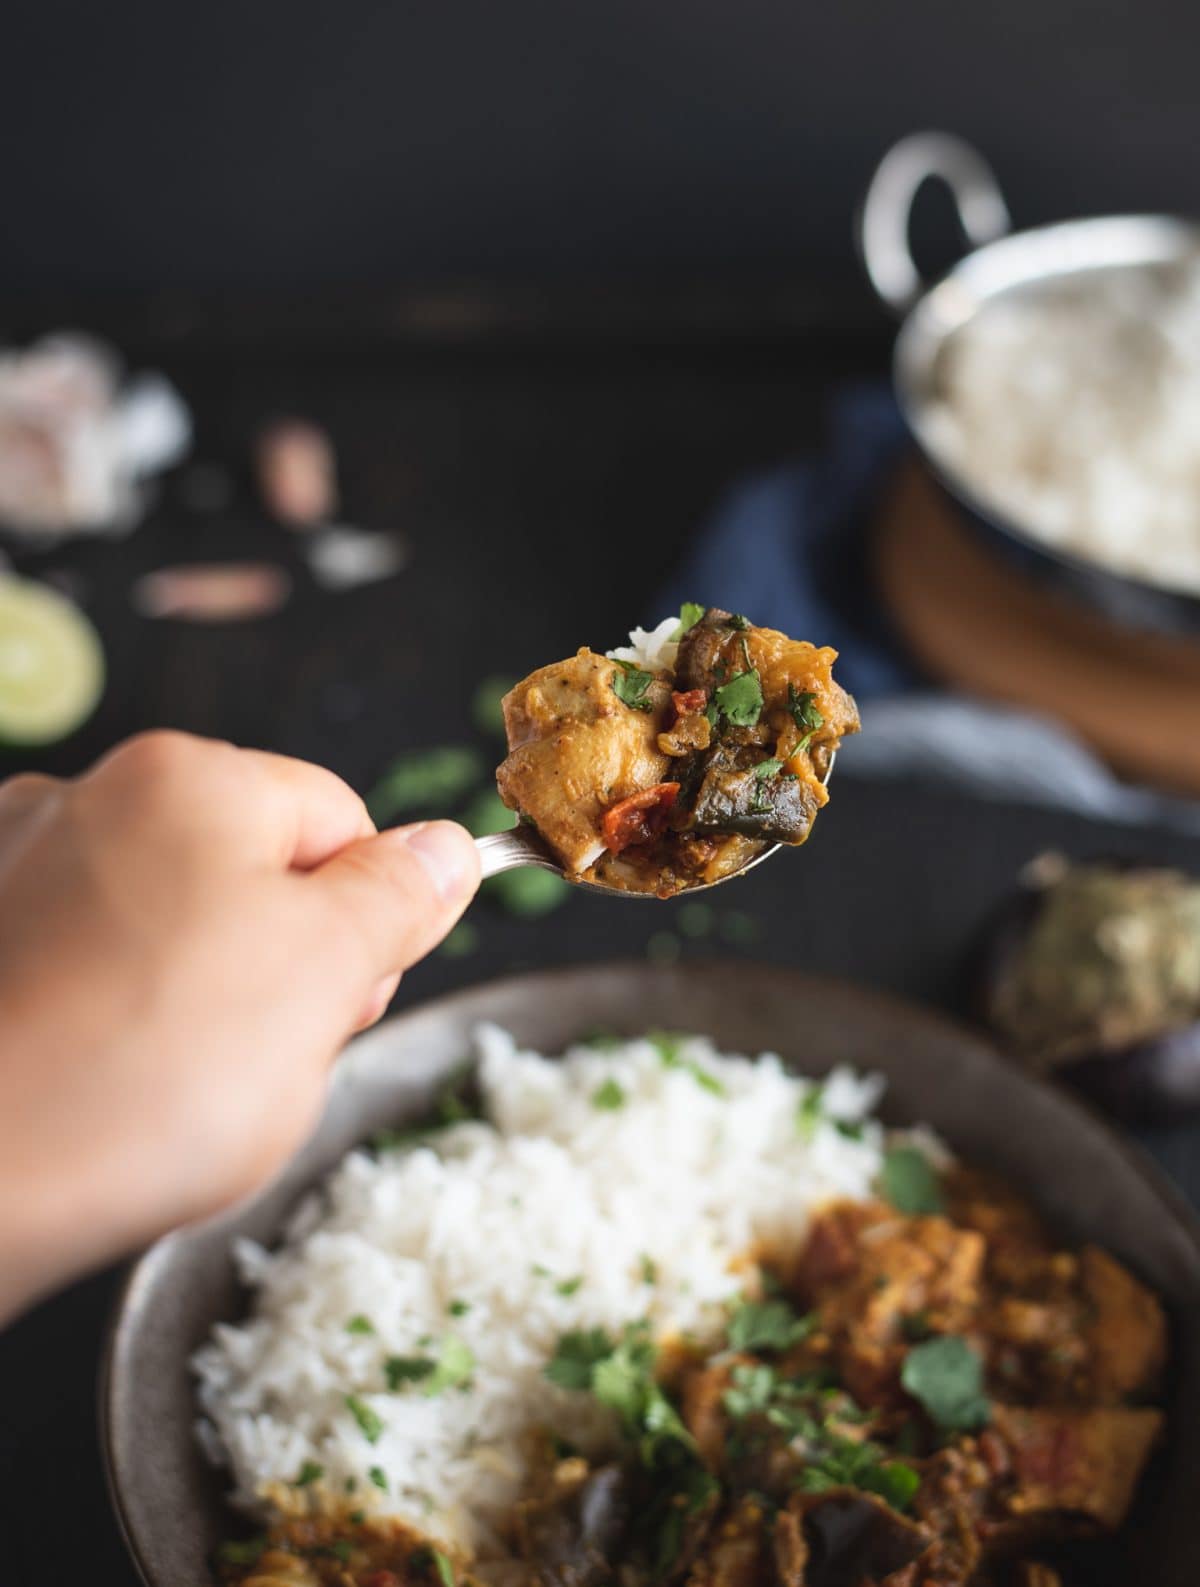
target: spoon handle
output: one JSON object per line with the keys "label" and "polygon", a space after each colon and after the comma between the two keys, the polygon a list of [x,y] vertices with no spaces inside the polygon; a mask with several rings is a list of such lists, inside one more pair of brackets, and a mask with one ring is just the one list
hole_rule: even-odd
{"label": "spoon handle", "polygon": [[548,854],[537,835],[528,826],[519,826],[508,831],[485,836],[475,840],[481,863],[481,875],[484,880],[512,869],[530,865],[562,874],[561,866]]}

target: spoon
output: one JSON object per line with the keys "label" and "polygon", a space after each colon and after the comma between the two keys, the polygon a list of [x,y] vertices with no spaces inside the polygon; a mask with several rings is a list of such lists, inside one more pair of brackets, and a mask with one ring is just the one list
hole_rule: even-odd
{"label": "spoon", "polygon": [[[475,839],[481,863],[482,880],[522,866],[531,866],[549,871],[586,891],[625,898],[657,898],[655,893],[630,892],[600,883],[570,877],[533,825],[522,823],[509,830]],[[743,875],[777,853],[785,844],[775,843],[727,874],[709,883],[697,883],[683,890],[688,894],[709,889]],[[836,755],[834,749],[822,782],[827,786],[831,776]]]}

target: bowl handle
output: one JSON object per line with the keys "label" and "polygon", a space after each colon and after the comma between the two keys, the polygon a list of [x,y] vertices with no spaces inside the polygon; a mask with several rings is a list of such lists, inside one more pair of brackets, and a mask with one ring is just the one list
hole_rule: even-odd
{"label": "bowl handle", "polygon": [[944,181],[954,197],[963,232],[973,248],[995,240],[1011,229],[1008,210],[991,167],[973,147],[953,134],[926,131],[904,137],[891,148],[877,167],[867,190],[859,218],[859,243],[867,274],[878,296],[898,316],[907,312],[927,287],[912,257],[909,244],[911,209],[916,193],[929,177]]}

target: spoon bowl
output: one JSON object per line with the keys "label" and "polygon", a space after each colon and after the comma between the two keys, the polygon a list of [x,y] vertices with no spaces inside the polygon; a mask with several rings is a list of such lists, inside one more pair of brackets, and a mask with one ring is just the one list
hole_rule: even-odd
{"label": "spoon bowl", "polygon": [[[569,875],[534,826],[523,822],[512,829],[476,839],[476,847],[480,857],[483,880],[523,866],[531,866],[549,871],[581,889],[612,897],[656,900],[657,894],[626,891],[597,882],[577,879]],[[789,845],[775,843],[734,870],[711,882],[698,883],[683,890],[689,894],[710,889],[742,876]],[[836,750],[831,753],[823,782],[828,787],[836,757]]]}

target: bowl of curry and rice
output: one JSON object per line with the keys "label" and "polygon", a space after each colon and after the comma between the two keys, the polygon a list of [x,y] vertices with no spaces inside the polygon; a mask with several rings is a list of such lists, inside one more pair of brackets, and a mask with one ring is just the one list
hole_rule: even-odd
{"label": "bowl of curry and rice", "polygon": [[111,1482],[132,1552],[150,1587],[472,1587],[685,1584],[689,1587],[912,1587],[1190,1581],[1195,1536],[1189,1497],[1200,1471],[1195,1350],[1200,1314],[1200,1248],[1191,1214],[1103,1125],[954,1026],[860,990],[759,966],[603,966],[513,978],[456,995],[388,1022],[347,1049],[319,1132],[278,1181],[246,1207],[160,1242],[134,1269],[114,1332],[103,1399]]}

